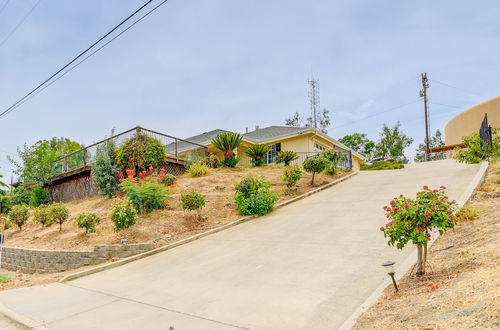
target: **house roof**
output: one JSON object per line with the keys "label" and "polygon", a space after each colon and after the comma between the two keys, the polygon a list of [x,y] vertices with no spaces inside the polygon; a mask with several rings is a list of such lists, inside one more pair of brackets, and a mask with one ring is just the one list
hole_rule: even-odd
{"label": "house roof", "polygon": [[230,131],[220,129],[216,129],[208,132],[205,132],[201,134],[184,139],[184,140],[195,143],[200,144],[206,143],[206,142],[210,141],[218,135],[225,132],[229,132]]}
{"label": "house roof", "polygon": [[281,126],[269,126],[271,127],[262,128],[243,134],[243,136],[257,141],[261,141],[270,139],[281,136],[295,133],[299,133],[301,131],[307,130],[308,128],[299,127]]}

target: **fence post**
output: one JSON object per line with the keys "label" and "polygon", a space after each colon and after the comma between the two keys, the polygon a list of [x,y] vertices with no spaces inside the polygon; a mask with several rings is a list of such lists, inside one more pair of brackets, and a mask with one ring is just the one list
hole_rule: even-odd
{"label": "fence post", "polygon": [[68,170],[68,164],[67,157],[64,158],[64,163],[63,168],[64,166],[64,171],[62,172],[67,172]]}
{"label": "fence post", "polygon": [[177,164],[179,162],[178,153],[178,140],[176,137],[175,142],[175,150],[176,160]]}

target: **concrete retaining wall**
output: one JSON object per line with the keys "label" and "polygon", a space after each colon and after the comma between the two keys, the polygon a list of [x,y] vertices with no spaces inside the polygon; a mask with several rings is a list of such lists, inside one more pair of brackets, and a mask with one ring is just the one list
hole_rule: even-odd
{"label": "concrete retaining wall", "polygon": [[114,245],[96,245],[93,251],[48,250],[42,250],[12,247],[3,247],[1,259],[2,262],[1,267],[10,270],[17,270],[27,273],[47,273],[58,272],[81,267],[88,265],[95,265],[106,261],[115,257],[123,258],[146,252],[154,248],[154,244],[137,244],[121,245],[118,244]]}

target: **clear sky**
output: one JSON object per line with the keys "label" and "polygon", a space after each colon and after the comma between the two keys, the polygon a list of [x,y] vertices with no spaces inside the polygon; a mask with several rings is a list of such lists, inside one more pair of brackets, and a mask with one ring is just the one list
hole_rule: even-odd
{"label": "clear sky", "polygon": [[[500,4],[497,0],[479,1],[301,1],[169,0],[166,4],[89,60],[15,111],[0,119],[0,173],[11,179],[5,152],[15,153],[17,146],[56,136],[68,137],[87,145],[102,138],[114,127],[118,132],[139,125],[182,138],[218,128],[242,132],[248,127],[284,124],[284,118],[297,111],[306,116],[309,112],[307,80],[313,76],[320,81],[321,106],[330,110],[333,124],[328,133],[335,139],[354,132],[366,133],[375,140],[383,123],[393,125],[400,119],[403,131],[419,142],[424,141],[423,103],[416,103],[364,120],[368,116],[419,99],[419,73],[426,71],[430,77],[431,129],[443,129],[446,122],[461,110],[500,94]],[[38,0],[10,0],[0,14],[0,111],[6,108],[146,1],[117,0],[95,1],[41,0],[23,24],[14,29]],[[417,143],[406,151],[413,155]],[[434,81],[450,84],[456,88],[445,86]],[[0,11],[7,1],[0,0]]]}

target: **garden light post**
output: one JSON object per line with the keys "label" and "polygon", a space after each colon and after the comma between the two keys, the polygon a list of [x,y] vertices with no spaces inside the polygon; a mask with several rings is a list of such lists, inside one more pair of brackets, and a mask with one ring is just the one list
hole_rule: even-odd
{"label": "garden light post", "polygon": [[395,273],[394,266],[395,262],[391,261],[388,261],[382,264],[382,265],[386,270],[388,274],[391,278],[396,291],[397,293],[399,290],[397,284],[394,277]]}

